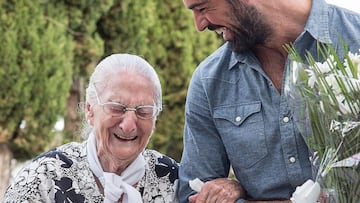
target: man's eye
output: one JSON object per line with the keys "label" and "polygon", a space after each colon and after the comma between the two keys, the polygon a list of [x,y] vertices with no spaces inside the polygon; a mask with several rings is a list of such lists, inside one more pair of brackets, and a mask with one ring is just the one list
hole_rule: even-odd
{"label": "man's eye", "polygon": [[196,10],[198,10],[198,12],[203,13],[206,11],[206,7],[200,7]]}

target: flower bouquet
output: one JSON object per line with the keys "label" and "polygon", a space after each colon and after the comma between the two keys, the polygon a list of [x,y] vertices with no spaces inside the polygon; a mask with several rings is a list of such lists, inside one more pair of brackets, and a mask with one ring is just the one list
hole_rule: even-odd
{"label": "flower bouquet", "polygon": [[[293,112],[293,117],[311,152],[310,161],[312,162],[314,174],[314,183],[307,182],[302,186],[297,188],[292,198],[293,202],[316,202],[319,197],[320,190],[322,194],[326,198],[325,202],[348,203],[360,203],[360,90],[360,55],[349,52],[344,44],[343,49],[345,50],[343,58],[337,55],[336,49],[330,45],[318,44],[318,54],[315,58],[309,52],[306,56],[302,56],[290,45],[286,47],[292,61],[289,65],[286,76],[286,81],[284,93],[287,97]],[[308,193],[315,193],[315,199],[310,200],[305,198],[312,195]],[[317,184],[321,189],[317,189]]]}

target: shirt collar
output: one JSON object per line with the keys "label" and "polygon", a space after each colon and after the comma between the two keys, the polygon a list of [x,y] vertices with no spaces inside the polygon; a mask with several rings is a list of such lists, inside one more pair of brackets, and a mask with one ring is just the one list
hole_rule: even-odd
{"label": "shirt collar", "polygon": [[237,53],[233,51],[229,42],[226,42],[224,45],[225,50],[224,51],[230,54],[229,57],[229,64],[228,69],[231,69],[236,66],[236,64],[240,62],[241,63],[251,65],[251,64],[255,64],[257,63],[257,59],[251,51],[247,51],[242,53]]}
{"label": "shirt collar", "polygon": [[305,26],[304,31],[307,31],[312,37],[320,42],[325,43],[332,43],[330,36],[329,25],[329,20],[328,15],[329,11],[328,4],[323,0],[312,0],[312,5],[310,13],[307,22]]}

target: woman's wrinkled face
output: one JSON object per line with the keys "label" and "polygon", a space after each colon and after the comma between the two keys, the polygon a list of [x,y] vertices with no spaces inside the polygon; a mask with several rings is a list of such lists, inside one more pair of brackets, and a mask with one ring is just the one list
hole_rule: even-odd
{"label": "woman's wrinkled face", "polygon": [[[91,119],[96,134],[97,142],[97,153],[100,158],[101,159],[130,163],[144,150],[153,131],[155,123],[155,118],[147,119],[138,118],[134,111],[126,111],[122,116],[114,117],[103,111],[103,106],[98,104],[92,106],[93,117]],[[136,73],[123,71],[112,75],[111,75],[107,81],[105,88],[101,90],[97,90],[99,99],[101,103],[110,102],[120,103],[132,108],[142,105],[154,105],[153,88],[149,79]]]}

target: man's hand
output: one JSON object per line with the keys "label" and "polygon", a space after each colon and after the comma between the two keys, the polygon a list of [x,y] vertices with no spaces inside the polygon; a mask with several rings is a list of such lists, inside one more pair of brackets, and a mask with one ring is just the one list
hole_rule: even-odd
{"label": "man's hand", "polygon": [[205,182],[199,193],[196,194],[189,197],[189,201],[192,203],[232,203],[242,197],[245,197],[245,192],[241,186],[238,181],[227,178],[220,178]]}

